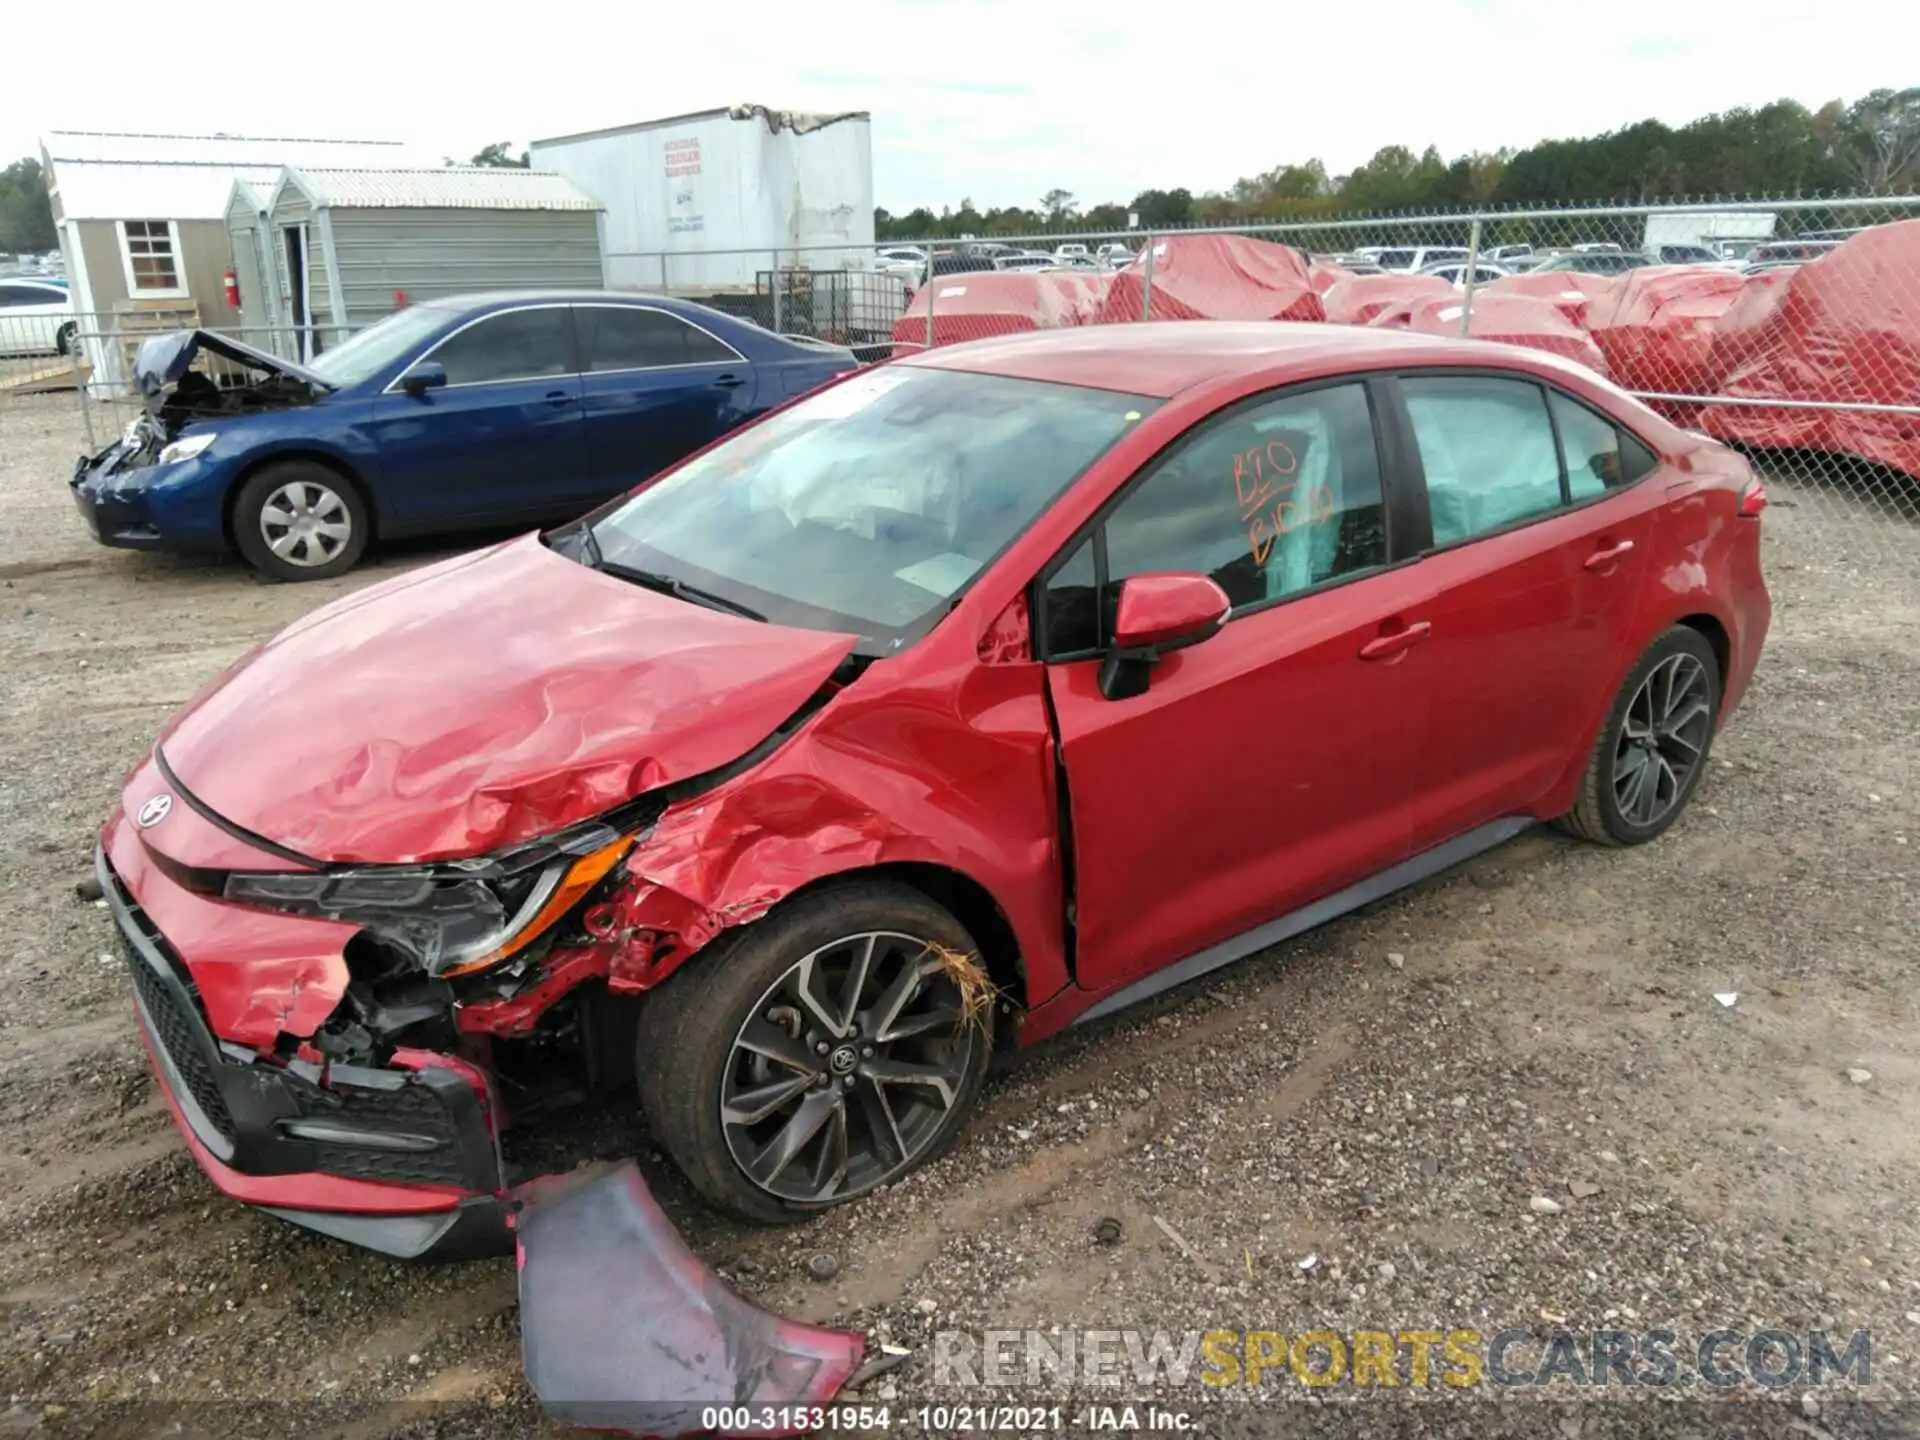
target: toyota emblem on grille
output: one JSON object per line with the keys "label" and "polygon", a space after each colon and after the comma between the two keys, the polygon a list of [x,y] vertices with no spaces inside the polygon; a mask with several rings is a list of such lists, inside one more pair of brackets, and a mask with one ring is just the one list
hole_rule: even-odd
{"label": "toyota emblem on grille", "polygon": [[137,824],[142,828],[151,828],[165,819],[170,812],[173,801],[171,795],[166,793],[160,793],[153,796],[143,803],[136,815]]}

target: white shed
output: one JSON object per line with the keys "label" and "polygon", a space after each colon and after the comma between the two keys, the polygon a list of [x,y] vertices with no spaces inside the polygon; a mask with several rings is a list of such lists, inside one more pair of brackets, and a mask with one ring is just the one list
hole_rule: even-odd
{"label": "white shed", "polygon": [[307,355],[411,302],[476,291],[543,288],[594,289],[603,287],[599,202],[559,175],[509,167],[448,167],[378,170],[295,168],[282,171],[266,205],[266,224],[272,235],[271,285],[280,311],[301,335]]}

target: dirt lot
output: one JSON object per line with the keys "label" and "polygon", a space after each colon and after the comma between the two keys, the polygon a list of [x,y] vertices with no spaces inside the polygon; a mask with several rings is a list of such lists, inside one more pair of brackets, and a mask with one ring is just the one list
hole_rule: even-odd
{"label": "dirt lot", "polygon": [[[1652,847],[1607,853],[1536,831],[1430,885],[1264,955],[1149,1009],[1048,1046],[998,1076],[958,1153],[904,1185],[796,1232],[744,1232],[703,1213],[623,1115],[590,1115],[551,1145],[609,1156],[635,1151],[694,1247],[769,1306],[862,1329],[913,1357],[862,1393],[911,1429],[910,1405],[989,1398],[975,1386],[934,1383],[932,1331],[997,1328],[1330,1330],[1667,1326],[1685,1338],[1714,1328],[1872,1330],[1871,1400],[1920,1398],[1920,1026],[1914,981],[1919,949],[1920,536],[1874,532],[1882,560],[1857,571],[1817,563],[1835,550],[1800,505],[1769,518],[1776,629],[1743,713],[1717,745],[1712,773],[1685,821]],[[74,893],[121,775],[174,707],[247,646],[322,600],[428,557],[393,553],[336,584],[267,587],[239,568],[101,551],[87,540],[63,484],[79,438],[72,397],[0,404],[0,851],[13,869],[0,904],[0,1124],[11,1141],[0,1172],[8,1247],[0,1255],[2,1429],[51,1433],[532,1434],[542,1427],[520,1378],[511,1263],[409,1268],[318,1239],[221,1199],[185,1158],[146,1075],[105,913]],[[1676,1388],[1651,1408],[1612,1391],[1471,1403],[1440,1385],[1419,1405],[1400,1391],[1309,1390],[1277,1373],[1258,1394],[1178,1383],[1000,1389],[999,1398],[1049,1404],[1161,1400],[1219,1433],[1911,1434],[1920,1410],[1742,1387],[1712,1401]],[[816,1252],[838,1260],[831,1282],[807,1277]]]}

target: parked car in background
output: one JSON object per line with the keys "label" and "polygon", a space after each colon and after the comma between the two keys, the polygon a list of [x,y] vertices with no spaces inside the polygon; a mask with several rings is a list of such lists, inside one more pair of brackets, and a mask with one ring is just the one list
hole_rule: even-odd
{"label": "parked car in background", "polygon": [[975,253],[969,250],[952,250],[948,251],[936,251],[931,258],[931,274],[935,277],[953,274],[989,271],[994,268],[992,255]]}
{"label": "parked car in background", "polygon": [[1464,288],[1470,269],[1476,286],[1485,285],[1515,273],[1512,269],[1506,266],[1484,262],[1479,262],[1470,267],[1465,261],[1456,261],[1428,267],[1417,273],[1443,279],[1460,288]]}
{"label": "parked car in background", "polygon": [[[969,1119],[992,1056],[1110,1014],[1442,871],[1547,819],[1605,847],[1650,842],[1681,816],[1759,659],[1771,610],[1760,567],[1762,489],[1739,454],[1670,424],[1583,368],[1536,351],[1338,326],[1192,323],[1049,332],[936,350],[861,373],[773,415],[583,521],[419,570],[322,607],[249,654],[168,724],[104,825],[96,863],[164,1103],[215,1186],[320,1232],[405,1255],[506,1243],[496,1097],[637,1082],[649,1133],[709,1203],[754,1223],[790,1223],[889,1186],[945,1150]],[[1638,894],[1645,867],[1585,866],[1593,884]]]}
{"label": "parked car in background", "polygon": [[[354,565],[372,538],[537,522],[579,513],[629,488],[751,418],[858,366],[847,349],[780,336],[694,303],[614,292],[483,294],[439,300],[400,310],[301,367],[204,329],[159,336],[141,345],[134,374],[148,407],[120,440],[78,463],[72,482],[75,501],[100,543],[128,548],[238,552],[264,575],[294,581],[336,576]],[[223,363],[195,366],[203,354]]]}
{"label": "parked car in background", "polygon": [[1508,244],[1495,246],[1483,252],[1482,258],[1501,264],[1534,256],[1534,247],[1530,244]]}
{"label": "parked car in background", "polygon": [[1795,240],[1771,242],[1755,247],[1747,257],[1749,267],[1778,265],[1783,262],[1796,264],[1819,259],[1830,253],[1843,242],[1836,240]]}
{"label": "parked car in background", "polygon": [[1058,263],[1055,256],[1046,252],[1028,251],[1018,251],[994,256],[991,262],[993,269],[999,271],[1035,271],[1055,268]]}
{"label": "parked car in background", "polygon": [[1111,242],[1101,245],[1095,252],[1096,257],[1111,268],[1120,268],[1132,262],[1136,253],[1126,244],[1118,242]]}
{"label": "parked car in background", "polygon": [[1664,265],[1703,265],[1720,266],[1726,263],[1716,251],[1702,245],[1680,244],[1662,244],[1652,247],[1646,252],[1651,262]]}
{"label": "parked car in background", "polygon": [[1616,250],[1593,250],[1569,252],[1551,256],[1532,267],[1529,273],[1572,272],[1608,276],[1623,274],[1651,263],[1647,256],[1636,252],[1623,252]]}
{"label": "parked car in background", "polygon": [[1370,253],[1356,252],[1338,253],[1325,257],[1324,263],[1339,267],[1355,274],[1376,274],[1387,273],[1376,262]]}
{"label": "parked car in background", "polygon": [[922,283],[926,275],[929,256],[926,250],[914,246],[896,246],[879,248],[875,257],[875,268],[882,273],[895,275],[908,280],[915,285]]}
{"label": "parked car in background", "polygon": [[36,276],[17,275],[0,280],[0,357],[71,354],[76,348],[77,322],[70,293],[63,282]]}
{"label": "parked car in background", "polygon": [[1058,258],[1064,260],[1074,260],[1090,258],[1090,252],[1087,244],[1076,242],[1070,242],[1058,245],[1053,253]]}
{"label": "parked car in background", "polygon": [[1468,257],[1469,251],[1463,247],[1363,247],[1358,253],[1369,255],[1384,271],[1403,273],[1417,273],[1431,265],[1453,261],[1464,262]]}

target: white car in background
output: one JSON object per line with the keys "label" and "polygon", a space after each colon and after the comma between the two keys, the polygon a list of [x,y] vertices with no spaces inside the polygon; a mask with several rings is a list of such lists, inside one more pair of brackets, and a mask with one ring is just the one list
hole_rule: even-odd
{"label": "white car in background", "polygon": [[921,284],[929,261],[928,251],[916,246],[893,246],[880,248],[875,254],[875,269],[880,273],[893,275],[906,280],[915,285]]}
{"label": "white car in background", "polygon": [[1405,246],[1401,247],[1362,247],[1354,253],[1365,257],[1386,271],[1400,273],[1419,273],[1434,265],[1467,260],[1469,252],[1465,247]]}
{"label": "white car in background", "polygon": [[71,297],[64,284],[36,277],[16,276],[0,279],[0,357],[71,354],[75,348],[77,325]]}
{"label": "white car in background", "polygon": [[[1465,261],[1451,261],[1443,264],[1433,265],[1421,270],[1419,274],[1443,279],[1457,288],[1464,288],[1469,267]],[[1473,274],[1473,283],[1476,287],[1489,284],[1496,280],[1508,277],[1515,272],[1506,266],[1482,261],[1472,266]]]}

